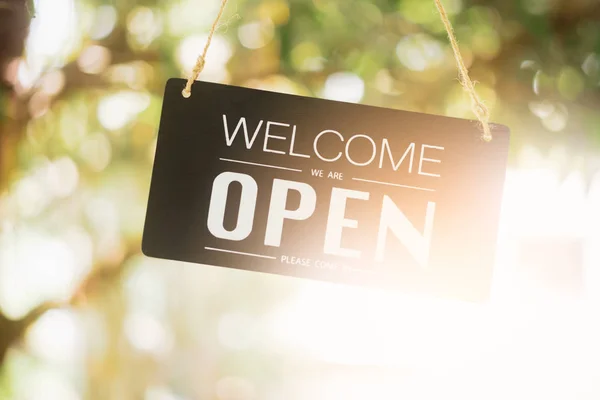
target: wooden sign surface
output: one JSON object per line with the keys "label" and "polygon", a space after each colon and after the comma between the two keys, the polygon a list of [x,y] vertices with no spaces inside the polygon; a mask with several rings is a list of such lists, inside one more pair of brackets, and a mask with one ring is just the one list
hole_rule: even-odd
{"label": "wooden sign surface", "polygon": [[196,81],[189,99],[182,98],[183,79],[171,79],[166,86],[142,245],[144,254],[153,257],[338,282],[423,292],[474,301],[485,299],[489,293],[510,134],[505,126],[493,125],[493,141],[482,142],[478,124],[472,121],[317,99]]}

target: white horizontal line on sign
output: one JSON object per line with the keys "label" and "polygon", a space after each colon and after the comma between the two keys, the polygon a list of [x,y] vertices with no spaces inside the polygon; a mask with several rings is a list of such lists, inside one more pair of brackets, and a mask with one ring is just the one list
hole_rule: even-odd
{"label": "white horizontal line on sign", "polygon": [[276,259],[276,257],[257,254],[251,253],[242,252],[224,249],[215,248],[209,247],[205,247],[205,249],[215,251],[229,253],[256,257],[261,258],[272,259]]}
{"label": "white horizontal line on sign", "polygon": [[269,168],[285,170],[297,172],[302,172],[302,170],[298,169],[291,168],[279,166],[264,164],[245,161],[229,159],[225,158],[220,158],[221,161],[226,161],[236,163],[265,167]]}
{"label": "white horizontal line on sign", "polygon": [[365,179],[357,178],[352,178],[352,180],[372,183],[390,186],[400,187],[405,188],[418,190],[434,192],[435,191],[434,189],[418,187],[392,183],[379,181]]}

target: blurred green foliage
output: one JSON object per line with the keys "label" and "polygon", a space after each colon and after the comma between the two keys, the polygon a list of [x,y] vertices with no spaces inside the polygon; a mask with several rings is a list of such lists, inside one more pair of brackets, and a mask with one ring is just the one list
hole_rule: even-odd
{"label": "blurred green foliage", "polygon": [[[164,84],[170,76],[185,76],[200,51],[219,4],[217,0],[183,0],[164,2],[148,0],[38,0],[25,55],[6,64],[0,98],[0,222],[0,291],[2,368],[0,398],[175,399],[158,393],[165,388],[186,398],[244,398],[215,394],[214,383],[230,376],[245,376],[258,384],[258,394],[281,373],[267,341],[244,346],[236,332],[248,332],[297,286],[290,279],[146,260],[140,253],[140,240]],[[447,38],[432,0],[231,0],[199,79],[457,117],[472,118],[469,100],[461,88]],[[543,156],[557,155],[560,168],[597,172],[600,143],[600,2],[593,0],[444,0],[478,91],[493,111],[493,120],[512,128],[512,164],[520,163],[523,148],[534,146]],[[51,347],[61,343],[58,330],[75,342],[76,352],[63,360]],[[29,385],[38,385],[55,394],[23,397]],[[249,390],[244,382],[228,380],[220,391]],[[64,314],[53,314],[58,306]]]}

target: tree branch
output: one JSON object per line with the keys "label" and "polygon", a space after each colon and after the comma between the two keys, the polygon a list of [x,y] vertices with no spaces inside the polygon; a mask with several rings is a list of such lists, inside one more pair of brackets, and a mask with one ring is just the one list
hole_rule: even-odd
{"label": "tree branch", "polygon": [[139,252],[136,250],[130,249],[121,263],[117,265],[106,264],[97,266],[93,270],[81,283],[68,302],[57,302],[51,301],[42,303],[33,309],[25,316],[16,320],[11,320],[0,312],[0,366],[2,366],[8,351],[18,340],[22,338],[27,329],[39,319],[43,314],[52,309],[81,305],[88,298],[102,291],[102,288],[112,285],[119,281],[125,270],[126,261]]}

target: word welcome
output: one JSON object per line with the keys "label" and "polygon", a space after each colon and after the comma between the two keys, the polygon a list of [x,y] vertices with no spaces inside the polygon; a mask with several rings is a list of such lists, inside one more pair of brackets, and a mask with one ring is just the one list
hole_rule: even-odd
{"label": "word welcome", "polygon": [[[425,152],[443,151],[444,147],[425,144],[420,145],[419,154],[416,160],[417,145],[413,141],[404,149],[392,151],[388,138],[384,138],[378,143],[371,137],[364,134],[355,134],[346,139],[340,132],[330,129],[319,132],[313,140],[312,149],[314,155],[323,162],[333,163],[343,158],[351,164],[360,167],[368,166],[377,161],[378,168],[382,168],[389,163],[394,171],[398,171],[403,164],[410,175],[415,169],[420,176],[441,177],[438,173],[425,171],[424,164],[441,164],[441,159],[428,157]],[[251,151],[264,125],[262,152],[280,154],[303,158],[312,158],[311,154],[300,153],[295,147],[297,127],[286,123],[277,122],[260,120],[251,134],[245,117],[241,117],[232,133],[230,131],[227,116],[222,114],[226,146],[231,146],[242,129],[246,148]],[[362,153],[368,148],[368,159],[358,160],[351,154],[353,148],[360,149]],[[289,150],[284,150],[273,148],[273,142],[287,142],[289,140]],[[289,136],[281,136],[285,128],[292,131]],[[276,135],[273,129],[279,129]],[[330,148],[334,148],[333,153]]]}

